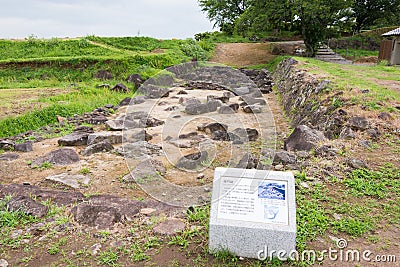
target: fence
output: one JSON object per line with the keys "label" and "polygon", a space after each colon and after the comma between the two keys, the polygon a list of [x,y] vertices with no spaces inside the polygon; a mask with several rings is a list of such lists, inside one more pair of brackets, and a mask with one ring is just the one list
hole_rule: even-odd
{"label": "fence", "polygon": [[392,40],[382,40],[380,47],[378,59],[379,61],[382,60],[386,60],[390,61],[391,57],[393,42]]}

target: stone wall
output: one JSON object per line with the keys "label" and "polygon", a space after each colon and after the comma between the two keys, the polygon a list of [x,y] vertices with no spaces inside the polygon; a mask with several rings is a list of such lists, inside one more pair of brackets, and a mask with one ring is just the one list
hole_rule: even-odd
{"label": "stone wall", "polygon": [[330,81],[326,80],[319,81],[312,75],[297,67],[298,63],[295,59],[290,58],[281,62],[274,73],[274,81],[280,96],[283,107],[286,114],[290,119],[292,128],[294,128],[300,125],[306,125],[324,132],[325,136],[331,139],[338,137],[343,129],[345,124],[348,120],[346,112],[340,108],[344,101],[341,96],[343,93],[342,91],[334,92],[330,90]]}

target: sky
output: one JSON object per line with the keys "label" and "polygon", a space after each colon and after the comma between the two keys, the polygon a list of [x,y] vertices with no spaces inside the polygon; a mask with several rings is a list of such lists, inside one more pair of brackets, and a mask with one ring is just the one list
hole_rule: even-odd
{"label": "sky", "polygon": [[201,11],[196,0],[0,0],[0,38],[6,39],[17,38],[22,39],[33,35],[38,38],[49,38],[82,37],[90,35],[103,36],[148,36],[163,39],[180,38],[178,39],[193,38],[194,34],[207,31],[213,31],[212,25]]}

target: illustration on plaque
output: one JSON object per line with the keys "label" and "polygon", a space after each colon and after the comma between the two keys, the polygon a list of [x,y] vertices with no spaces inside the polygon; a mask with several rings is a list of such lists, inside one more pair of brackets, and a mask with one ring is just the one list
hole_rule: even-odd
{"label": "illustration on plaque", "polygon": [[286,192],[285,184],[277,183],[260,183],[258,187],[258,197],[262,199],[282,200],[285,200]]}
{"label": "illustration on plaque", "polygon": [[279,211],[279,207],[273,206],[264,205],[264,218],[268,220],[272,220],[275,219]]}

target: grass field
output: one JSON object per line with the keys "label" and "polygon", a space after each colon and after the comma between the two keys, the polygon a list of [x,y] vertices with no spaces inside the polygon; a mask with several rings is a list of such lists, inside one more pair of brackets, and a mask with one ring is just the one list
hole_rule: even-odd
{"label": "grass field", "polygon": [[[54,89],[58,88],[61,95],[49,97],[40,97],[26,101],[24,105],[25,115],[5,117],[4,113],[0,117],[0,137],[4,137],[35,129],[56,122],[56,115],[65,116],[84,113],[106,104],[116,104],[127,95],[112,92],[102,89],[96,89],[97,85],[105,83],[112,85],[122,82],[131,74],[137,73],[146,78],[150,77],[167,67],[185,62],[194,58],[198,60],[207,60],[211,55],[213,45],[203,42],[196,42],[192,40],[162,40],[146,37],[128,37],[110,38],[91,36],[83,38],[64,40],[54,38],[48,40],[36,39],[31,37],[26,40],[16,41],[0,40],[0,102],[8,102],[10,90],[37,88],[44,96],[47,89]],[[113,77],[111,80],[103,81],[94,77],[99,70],[106,70],[112,73]],[[33,102],[43,103],[43,109],[31,104]],[[131,96],[136,88],[127,84],[132,89]],[[9,89],[2,92],[1,89]]]}

